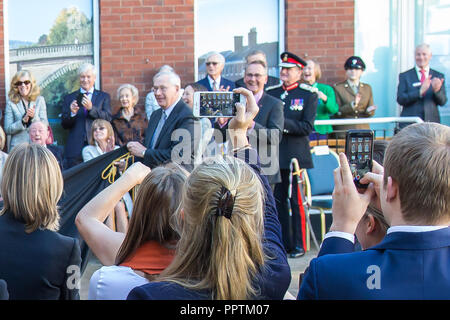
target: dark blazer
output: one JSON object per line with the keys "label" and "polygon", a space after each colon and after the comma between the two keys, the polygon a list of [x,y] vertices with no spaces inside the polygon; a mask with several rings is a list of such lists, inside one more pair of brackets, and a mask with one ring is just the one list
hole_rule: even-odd
{"label": "dark blazer", "polygon": [[4,280],[0,279],[0,300],[8,300],[9,298],[9,296],[7,288],[7,284]]}
{"label": "dark blazer", "polygon": [[[346,254],[327,254],[312,260],[299,290],[298,299],[348,299],[352,300],[371,299],[401,299],[409,300],[450,299],[450,284],[448,280],[450,267],[450,226],[440,230],[424,232],[394,232],[387,234],[381,243],[364,251],[354,252]],[[333,253],[349,252],[351,246],[343,243],[348,240],[336,238],[328,238],[332,242],[341,242],[333,248],[338,251]]]}
{"label": "dark blazer", "polygon": [[64,236],[56,232],[38,229],[31,233],[27,234],[23,223],[15,219],[11,213],[7,212],[0,216],[0,242],[2,246],[0,253],[0,275],[7,282],[10,300],[60,300],[79,299],[79,290],[75,287],[70,287],[77,279],[76,271],[80,269],[81,258],[78,240]]}
{"label": "dark blazer", "polygon": [[[254,119],[255,123],[254,130],[250,133],[249,138],[250,143],[257,149],[261,164],[261,170],[264,175],[266,175],[270,184],[275,184],[281,182],[281,178],[279,168],[279,144],[282,138],[284,125],[284,118],[283,103],[281,100],[267,94],[268,93],[264,93],[258,103],[259,111]],[[277,130],[278,136],[272,136],[270,130]],[[274,147],[276,151],[275,154],[271,154]],[[252,136],[254,131],[257,136]]]}
{"label": "dark blazer", "polygon": [[[272,89],[272,87],[277,86],[281,84],[281,80],[279,78],[271,76],[268,76],[268,80],[266,84],[264,86],[264,90],[266,91]],[[246,86],[244,82],[244,78],[242,78],[235,81],[235,87],[237,88],[241,87],[246,88]]]}
{"label": "dark blazer", "polygon": [[[194,135],[194,118],[191,109],[180,99],[170,114],[161,130],[153,150],[150,144],[156,128],[162,115],[162,109],[160,108],[154,111],[150,117],[145,136],[144,144],[147,148],[144,156],[143,163],[152,168],[171,160],[184,165],[188,169],[193,168],[193,156],[195,148]],[[176,151],[180,159],[172,159],[172,150],[177,147]],[[183,129],[184,131],[180,130],[179,135],[174,136],[175,141],[172,141],[172,133],[177,129]],[[187,150],[191,154],[186,154]]]}
{"label": "dark blazer", "polygon": [[[298,87],[289,91],[287,96],[283,99],[284,105],[284,123],[283,136],[280,145],[280,169],[290,169],[290,162],[292,158],[297,158],[301,168],[312,168],[313,164],[310,150],[309,135],[313,131],[318,102],[318,97],[316,93]],[[266,92],[277,98],[281,98],[284,92],[282,85]],[[297,101],[302,101],[302,105],[296,106]]]}
{"label": "dark blazer", "polygon": [[[227,79],[221,76],[220,87],[222,87],[226,89],[228,86],[230,91],[234,89],[235,87],[235,86],[234,82]],[[208,76],[206,76],[206,77],[196,82],[206,87],[208,91],[213,91],[210,85],[208,78]]]}
{"label": "dark blazer", "polygon": [[62,165],[63,161],[63,151],[59,146],[55,145],[47,145],[47,147],[53,154],[57,160],[59,165],[60,165],[61,170],[63,169]]}
{"label": "dark blazer", "polygon": [[70,130],[65,145],[64,158],[78,158],[82,160],[81,152],[84,146],[88,144],[92,122],[96,119],[103,119],[109,121],[112,119],[110,102],[110,94],[95,89],[91,99],[93,106],[89,112],[85,113],[86,109],[81,106],[75,116],[71,117],[70,103],[75,100],[80,91],[78,90],[64,97],[62,109],[62,116],[61,123],[63,128]]}
{"label": "dark blazer", "polygon": [[[440,115],[437,107],[438,105],[442,106],[446,104],[447,98],[445,88],[445,81],[438,92],[434,93],[432,86],[428,89],[423,97],[420,97],[420,81],[414,67],[406,72],[400,73],[397,95],[397,102],[402,106],[401,117],[413,116],[417,116],[425,121],[440,122]],[[444,78],[444,75],[432,69],[431,68],[429,74],[434,78]]]}

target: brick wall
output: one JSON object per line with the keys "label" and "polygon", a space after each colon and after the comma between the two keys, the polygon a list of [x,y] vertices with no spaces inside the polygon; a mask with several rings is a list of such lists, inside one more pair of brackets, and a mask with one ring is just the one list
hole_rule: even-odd
{"label": "brick wall", "polygon": [[110,93],[114,102],[116,89],[123,83],[132,83],[139,89],[140,97],[139,105],[144,106],[145,96],[151,89],[153,76],[161,65],[170,63],[180,75],[183,84],[194,79],[194,14],[193,10],[194,0],[100,0],[100,17],[101,69],[102,89]]}
{"label": "brick wall", "polygon": [[[171,64],[180,75],[184,84],[194,79],[194,0],[100,0],[100,56],[101,88],[112,94],[113,106],[117,106],[115,99],[115,91],[122,83],[132,83],[140,90],[139,106],[143,105],[146,93],[151,89],[153,76],[162,64]],[[323,83],[333,83],[340,80],[344,76],[343,66],[345,59],[353,54],[354,40],[354,1],[336,0],[286,0],[286,49],[302,56],[307,55],[318,60],[323,70]],[[3,26],[3,0],[0,1],[0,108],[5,109],[5,94]]]}
{"label": "brick wall", "polygon": [[354,1],[350,0],[286,0],[285,4],[286,8],[285,21],[285,33],[286,49],[296,54],[301,57],[306,57],[316,60],[320,63],[323,75],[320,81],[324,83],[333,84],[343,79],[345,72],[343,66],[346,59],[350,56],[354,54]]}

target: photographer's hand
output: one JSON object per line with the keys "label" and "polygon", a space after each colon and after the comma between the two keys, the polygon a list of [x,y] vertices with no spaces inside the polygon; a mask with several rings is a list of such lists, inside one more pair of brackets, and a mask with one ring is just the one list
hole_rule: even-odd
{"label": "photographer's hand", "polygon": [[357,226],[361,218],[364,214],[369,204],[374,193],[373,185],[370,184],[364,193],[360,194],[357,190],[354,184],[350,168],[346,157],[344,153],[340,153],[339,156],[340,166],[334,170],[334,180],[335,186],[333,192],[333,198],[332,209],[333,221],[329,231],[339,231],[354,234]]}

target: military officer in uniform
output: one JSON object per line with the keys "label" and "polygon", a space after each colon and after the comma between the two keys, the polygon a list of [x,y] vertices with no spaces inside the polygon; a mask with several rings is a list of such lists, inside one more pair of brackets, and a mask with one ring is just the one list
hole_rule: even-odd
{"label": "military officer in uniform", "polygon": [[[279,157],[281,178],[282,182],[276,185],[274,194],[277,204],[277,209],[282,229],[283,242],[286,250],[289,253],[291,258],[296,258],[304,255],[303,242],[302,226],[297,194],[297,183],[293,184],[292,197],[288,200],[289,178],[290,176],[290,163],[292,158],[296,158],[301,168],[312,168],[313,164],[310,151],[309,138],[310,133],[313,131],[318,102],[318,95],[312,91],[310,86],[302,85],[300,83],[303,68],[306,66],[306,62],[297,56],[289,52],[285,52],[281,54],[280,73],[281,84],[267,91],[268,94],[280,99],[284,102],[284,127],[282,139],[279,148]],[[289,209],[288,202],[290,200],[292,211],[292,224],[289,220]]]}
{"label": "military officer in uniform", "polygon": [[[361,58],[357,56],[351,56],[346,61],[344,65],[346,72],[346,80],[345,80],[334,85],[336,96],[336,100],[339,106],[339,110],[335,117],[336,118],[347,118],[351,119],[372,117],[375,113],[376,107],[374,104],[372,90],[371,86],[360,81],[361,76],[365,69],[365,64]],[[333,130],[364,129],[370,129],[369,124],[359,124],[357,125],[344,125],[334,126]],[[345,137],[344,133],[337,135],[340,137]]]}

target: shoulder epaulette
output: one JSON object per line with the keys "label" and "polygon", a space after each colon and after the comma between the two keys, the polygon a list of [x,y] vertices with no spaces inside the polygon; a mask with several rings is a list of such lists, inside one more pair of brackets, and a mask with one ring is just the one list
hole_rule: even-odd
{"label": "shoulder epaulette", "polygon": [[264,90],[266,91],[278,88],[282,86],[282,83],[279,83],[281,84],[270,86],[269,86]]}
{"label": "shoulder epaulette", "polygon": [[313,93],[317,93],[318,91],[318,89],[307,84],[303,83],[301,83],[300,85],[300,89],[301,88],[305,90],[309,91]]}

